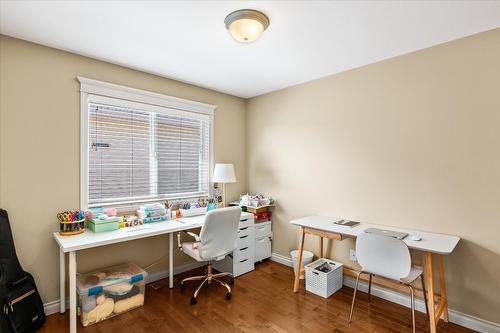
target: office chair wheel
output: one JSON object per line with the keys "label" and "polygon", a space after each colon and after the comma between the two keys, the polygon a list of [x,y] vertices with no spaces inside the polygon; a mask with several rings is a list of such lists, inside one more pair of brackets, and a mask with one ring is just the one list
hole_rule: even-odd
{"label": "office chair wheel", "polygon": [[225,296],[226,300],[230,300],[232,296],[232,295],[229,291],[228,294],[227,292]]}
{"label": "office chair wheel", "polygon": [[194,297],[193,296],[190,300],[190,304],[193,305],[197,304],[197,299]]}
{"label": "office chair wheel", "polygon": [[187,289],[186,288],[186,285],[183,283],[180,284],[180,289],[183,290]]}
{"label": "office chair wheel", "polygon": [[234,285],[234,278],[230,278],[229,280],[229,284],[232,285]]}

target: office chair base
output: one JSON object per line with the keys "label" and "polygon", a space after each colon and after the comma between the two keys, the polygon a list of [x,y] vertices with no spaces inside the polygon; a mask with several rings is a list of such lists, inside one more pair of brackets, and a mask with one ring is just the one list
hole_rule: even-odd
{"label": "office chair base", "polygon": [[[210,261],[207,266],[207,270],[204,276],[199,276],[189,277],[182,280],[180,286],[181,290],[186,289],[185,282],[190,281],[195,281],[202,280],[201,284],[197,288],[193,296],[190,300],[190,304],[193,305],[197,303],[197,297],[202,287],[206,284],[211,284],[212,281],[216,281],[227,289],[227,292],[225,296],[226,300],[230,300],[232,297],[230,284],[234,284],[234,278],[231,273],[225,272],[214,274],[212,272],[212,268]],[[230,280],[229,284],[219,279],[219,277],[229,276]]]}

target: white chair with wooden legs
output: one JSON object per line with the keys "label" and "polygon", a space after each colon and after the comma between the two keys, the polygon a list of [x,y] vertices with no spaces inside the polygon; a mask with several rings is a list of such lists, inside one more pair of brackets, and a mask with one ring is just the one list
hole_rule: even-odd
{"label": "white chair with wooden legs", "polygon": [[199,276],[189,277],[181,281],[181,289],[185,289],[185,282],[189,281],[202,280],[201,284],[199,285],[190,301],[192,304],[196,304],[198,293],[205,284],[210,284],[213,280],[227,288],[226,299],[231,300],[231,286],[218,278],[229,276],[233,282],[233,274],[225,272],[213,274],[212,269],[212,261],[216,261],[221,260],[236,249],[237,245],[237,236],[241,213],[240,206],[212,210],[207,213],[199,236],[190,232],[186,232],[195,239],[195,242],[180,242],[180,232],[178,235],[178,246],[180,250],[194,259],[199,262],[207,262],[207,269],[205,275]]}
{"label": "white chair with wooden legs", "polygon": [[364,273],[369,275],[369,281],[368,296],[369,302],[371,295],[371,284],[372,276],[375,275],[393,280],[405,285],[409,288],[411,299],[412,327],[415,333],[415,311],[414,290],[411,284],[420,277],[422,286],[427,313],[428,314],[426,294],[422,268],[412,267],[410,253],[407,245],[402,241],[388,236],[366,233],[362,233],[357,237],[356,244],[356,254],[357,260],[362,269],[357,275],[349,317],[349,322],[352,321],[353,312],[360,275]]}

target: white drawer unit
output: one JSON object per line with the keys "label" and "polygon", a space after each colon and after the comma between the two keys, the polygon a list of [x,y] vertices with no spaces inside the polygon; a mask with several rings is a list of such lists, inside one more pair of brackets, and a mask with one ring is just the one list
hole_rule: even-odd
{"label": "white drawer unit", "polygon": [[253,270],[254,269],[255,241],[254,218],[253,214],[242,212],[238,232],[237,249],[233,251],[230,255],[227,255],[224,259],[213,263],[213,267],[219,271],[232,273],[234,277],[238,276]]}
{"label": "white drawer unit", "polygon": [[254,227],[255,237],[255,243],[254,258],[255,262],[261,261],[265,259],[270,258],[272,254],[272,250],[271,246],[272,242],[272,234],[271,221],[256,223]]}
{"label": "white drawer unit", "polygon": [[271,221],[267,221],[267,222],[256,223],[254,227],[255,233],[255,237],[256,239],[268,236],[270,236],[272,233],[271,225]]}

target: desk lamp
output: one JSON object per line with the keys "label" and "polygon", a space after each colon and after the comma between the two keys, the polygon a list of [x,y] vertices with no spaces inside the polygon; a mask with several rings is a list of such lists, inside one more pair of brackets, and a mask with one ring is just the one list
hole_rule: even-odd
{"label": "desk lamp", "polygon": [[214,179],[212,179],[214,183],[222,183],[223,188],[222,199],[222,206],[225,207],[225,184],[228,183],[235,183],[236,181],[235,173],[233,164],[216,164],[214,169],[213,178]]}

